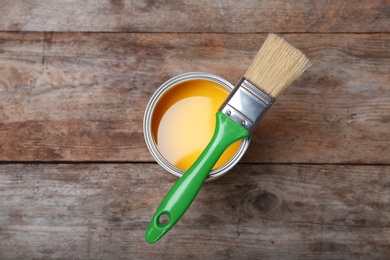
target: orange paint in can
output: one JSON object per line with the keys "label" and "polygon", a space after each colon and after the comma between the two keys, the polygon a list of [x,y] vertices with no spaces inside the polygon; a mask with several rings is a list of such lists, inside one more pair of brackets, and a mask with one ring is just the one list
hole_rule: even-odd
{"label": "orange paint in can", "polygon": [[[213,134],[216,122],[215,115],[218,109],[227,97],[229,93],[225,88],[214,82],[207,80],[197,79],[181,82],[170,89],[160,98],[155,107],[151,122],[152,135],[158,150],[165,159],[179,169],[185,171],[191,166],[208,144]],[[220,158],[213,169],[217,168],[227,163],[234,155],[237,151],[241,143],[241,139],[229,147]]]}

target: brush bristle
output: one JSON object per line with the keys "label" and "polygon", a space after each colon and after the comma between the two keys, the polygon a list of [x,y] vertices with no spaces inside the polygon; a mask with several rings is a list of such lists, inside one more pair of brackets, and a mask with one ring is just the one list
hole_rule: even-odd
{"label": "brush bristle", "polygon": [[263,91],[275,99],[282,94],[285,89],[295,81],[310,65],[308,58],[299,50],[294,47],[281,38],[274,34],[269,34],[259,51],[257,53],[251,65],[245,74],[244,77]]}

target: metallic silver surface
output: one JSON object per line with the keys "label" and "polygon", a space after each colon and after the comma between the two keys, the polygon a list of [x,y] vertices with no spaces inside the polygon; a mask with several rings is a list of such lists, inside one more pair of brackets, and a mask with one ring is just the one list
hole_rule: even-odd
{"label": "metallic silver surface", "polygon": [[[158,164],[173,175],[180,177],[184,174],[183,170],[179,169],[166,160],[159,152],[155,141],[152,134],[151,124],[154,110],[161,97],[169,90],[177,85],[186,81],[195,80],[208,80],[214,82],[223,87],[230,92],[234,89],[234,86],[226,80],[213,74],[201,72],[190,72],[173,77],[159,87],[150,99],[145,111],[143,125],[143,130],[146,144],[151,154]],[[210,172],[206,181],[214,180],[222,176],[235,166],[245,153],[250,143],[250,138],[243,140],[236,153],[226,164]]]}
{"label": "metallic silver surface", "polygon": [[219,110],[228,116],[236,122],[244,127],[248,130],[251,130],[261,118],[273,103],[274,99],[263,92],[258,88],[244,78],[242,78],[237,84],[235,88],[220,108]]}

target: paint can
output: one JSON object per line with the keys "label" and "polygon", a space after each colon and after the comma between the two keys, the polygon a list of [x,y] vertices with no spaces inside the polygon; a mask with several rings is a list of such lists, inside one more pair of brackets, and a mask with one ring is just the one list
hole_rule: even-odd
{"label": "paint can", "polygon": [[[187,168],[193,163],[206,146],[212,135],[215,125],[215,115],[219,107],[227,97],[234,87],[230,82],[214,74],[202,72],[189,72],[173,77],[161,85],[152,96],[145,110],[143,125],[143,130],[146,144],[151,154],[158,164],[170,173],[178,177],[182,176]],[[235,166],[245,153],[250,143],[250,139],[244,139],[228,148],[210,173],[206,181],[214,180],[222,176]]]}

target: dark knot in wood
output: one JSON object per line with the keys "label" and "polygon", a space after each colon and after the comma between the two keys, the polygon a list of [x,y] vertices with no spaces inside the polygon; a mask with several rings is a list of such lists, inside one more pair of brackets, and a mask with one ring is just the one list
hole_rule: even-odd
{"label": "dark knot in wood", "polygon": [[265,214],[272,210],[273,209],[278,205],[278,198],[273,194],[269,192],[265,191],[263,191],[263,192],[256,196],[254,202],[254,207],[260,211],[261,213]]}

